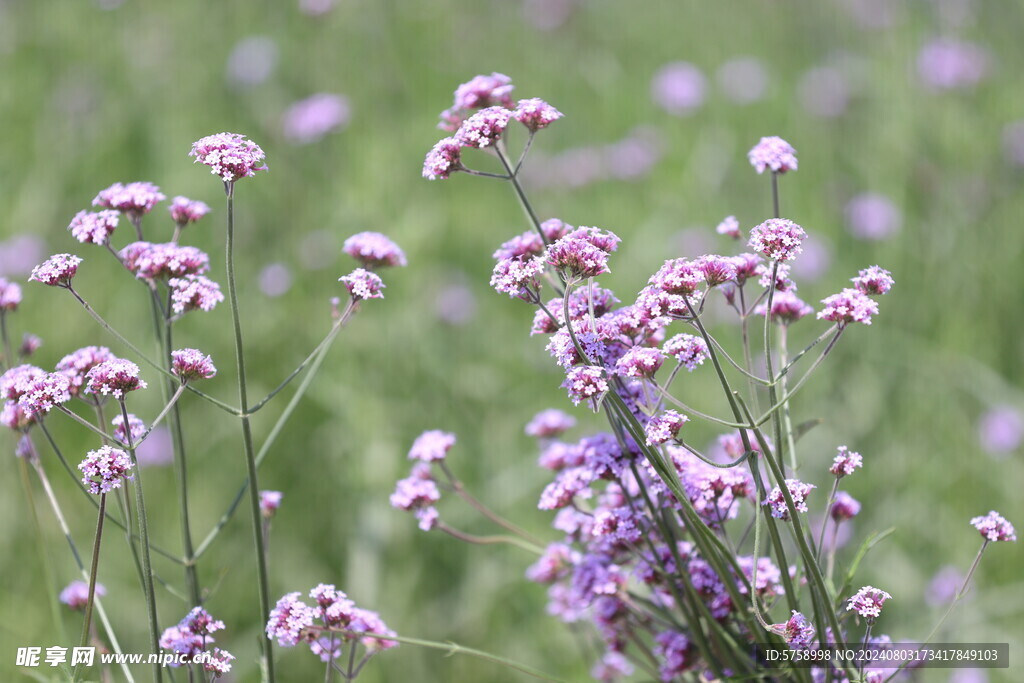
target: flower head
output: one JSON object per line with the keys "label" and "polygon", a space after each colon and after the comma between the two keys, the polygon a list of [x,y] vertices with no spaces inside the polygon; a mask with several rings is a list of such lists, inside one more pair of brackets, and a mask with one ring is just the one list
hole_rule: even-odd
{"label": "flower head", "polygon": [[837,522],[851,519],[860,513],[861,503],[844,491],[839,491],[836,495],[831,508],[831,518]]}
{"label": "flower head", "polygon": [[380,277],[373,273],[362,268],[357,268],[349,274],[341,277],[338,281],[343,282],[352,297],[355,301],[366,299],[383,298],[382,289],[386,287]]}
{"label": "flower head", "polygon": [[32,356],[43,344],[43,340],[38,336],[29,332],[25,332],[23,335],[21,344],[18,353],[25,358]]}
{"label": "flower head", "polygon": [[890,594],[882,590],[869,586],[864,586],[848,600],[847,611],[854,611],[861,617],[872,621],[880,615],[881,609],[885,601],[892,598]]}
{"label": "flower head", "polygon": [[455,434],[438,430],[429,430],[419,435],[414,442],[408,454],[409,459],[417,460],[421,462],[428,463],[444,460],[448,452],[457,443]]}
{"label": "flower head", "polygon": [[[73,610],[81,610],[86,607],[88,600],[89,584],[80,580],[76,580],[69,583],[61,592],[59,596],[60,602],[66,605]],[[106,595],[106,589],[101,583],[95,583],[95,595],[99,597]]]}
{"label": "flower head", "polygon": [[499,105],[510,109],[512,105],[511,93],[514,88],[509,77],[503,74],[495,72],[489,75],[478,75],[469,81],[458,86],[454,94],[453,108],[466,110],[479,109]]}
{"label": "flower head", "polygon": [[493,270],[490,284],[497,292],[507,294],[512,297],[527,297],[529,292],[535,292],[539,287],[538,279],[544,271],[545,261],[539,256],[532,257],[511,258],[498,261]]}
{"label": "flower head", "polygon": [[227,184],[232,184],[242,178],[255,176],[256,171],[267,171],[264,152],[257,144],[247,139],[241,134],[224,132],[205,137],[193,143],[189,156],[195,157],[195,162],[210,166],[212,174],[219,176]]}
{"label": "flower head", "polygon": [[427,154],[424,161],[422,174],[424,178],[432,180],[449,178],[452,173],[464,170],[461,160],[461,144],[453,137],[440,139]]}
{"label": "flower head", "polygon": [[22,291],[20,285],[16,283],[8,281],[6,278],[0,277],[0,311],[11,312],[16,310],[20,304],[22,299]]}
{"label": "flower head", "polygon": [[168,278],[178,278],[190,275],[201,275],[209,270],[209,256],[200,249],[190,246],[180,246],[174,242],[162,243],[152,243],[140,241],[125,246],[118,254],[124,266],[138,278],[151,281]]}
{"label": "flower head", "polygon": [[1016,541],[1015,529],[1012,524],[995,511],[993,510],[986,515],[973,518],[970,523],[975,527],[986,540],[991,542],[1012,541]]}
{"label": "flower head", "polygon": [[705,282],[705,276],[696,262],[681,258],[666,260],[662,267],[649,279],[649,283],[669,294],[684,296],[689,296],[694,294],[699,286]]}
{"label": "flower head", "polygon": [[147,388],[147,383],[139,377],[140,371],[139,367],[131,361],[115,358],[101,363],[93,367],[86,375],[88,391],[101,395],[111,395],[118,400],[123,399],[127,392]]}
{"label": "flower head", "polygon": [[397,481],[395,490],[391,495],[389,500],[392,507],[406,511],[413,511],[419,520],[419,529],[426,531],[432,529],[437,522],[438,514],[433,506],[440,498],[440,492],[434,480],[430,477],[429,466],[424,463],[419,463],[414,467],[410,477]]}
{"label": "flower head", "polygon": [[519,100],[512,116],[532,132],[545,128],[555,121],[563,117],[562,113],[546,102],[538,98]]}
{"label": "flower head", "polygon": [[82,261],[80,257],[70,254],[62,253],[53,255],[43,263],[33,268],[29,280],[34,280],[49,286],[70,287],[71,280],[76,273],[79,265]]}
{"label": "flower head", "polygon": [[41,412],[46,414],[54,407],[70,401],[71,395],[69,391],[70,381],[67,376],[61,373],[50,373],[36,377],[24,377],[18,381],[16,389],[19,395],[19,407],[28,415],[35,415]]}
{"label": "flower head", "polygon": [[621,376],[641,379],[653,377],[664,361],[664,357],[660,349],[634,346],[616,361],[616,372]]}
{"label": "flower head", "polygon": [[359,261],[367,268],[371,268],[387,266],[407,266],[407,261],[404,253],[397,244],[384,235],[378,232],[361,232],[347,238],[343,245],[343,252]]}
{"label": "flower head", "polygon": [[302,630],[312,626],[317,615],[316,611],[300,599],[301,592],[291,592],[280,598],[271,612],[265,630],[269,639],[276,639],[280,645],[287,647],[296,645],[300,639]]}
{"label": "flower head", "polygon": [[[790,289],[786,291],[776,291],[772,297],[771,314],[771,321],[783,325],[788,325],[814,312],[814,309],[794,294]],[[756,305],[754,312],[758,315],[767,315],[767,303]]]}
{"label": "flower head", "polygon": [[166,199],[157,186],[148,182],[133,182],[128,184],[116,183],[98,193],[92,202],[93,206],[98,206],[122,212],[127,214],[134,219],[150,212],[157,203]]}
{"label": "flower head", "polygon": [[231,671],[232,667],[231,662],[236,658],[231,653],[218,647],[215,647],[208,651],[209,656],[203,665],[205,671],[213,673],[215,678],[220,678],[220,676]]}
{"label": "flower head", "polygon": [[119,414],[114,416],[111,420],[111,423],[114,428],[112,435],[118,442],[125,445],[129,445],[129,434],[131,439],[130,444],[138,444],[146,430],[144,422],[134,414],[128,412],[128,429],[126,430],[123,416]]}
{"label": "flower head", "polygon": [[576,405],[585,400],[597,401],[610,388],[601,368],[593,366],[577,366],[568,370],[566,378],[561,386],[567,389],[570,398]]}
{"label": "flower head", "polygon": [[342,128],[348,123],[350,116],[350,107],[347,98],[341,95],[329,93],[317,93],[305,99],[293,103],[284,114],[283,131],[286,138],[295,144],[306,144],[314,142],[331,132]]}
{"label": "flower head", "polygon": [[114,210],[106,210],[97,212],[80,211],[74,217],[68,227],[73,236],[81,243],[105,244],[118,225],[120,213]]}
{"label": "flower head", "polygon": [[697,260],[696,265],[699,271],[703,273],[706,284],[711,287],[717,286],[735,280],[737,271],[735,262],[730,258],[717,255],[706,255]]}
{"label": "flower head", "polygon": [[663,351],[666,355],[674,357],[681,365],[691,372],[698,366],[702,364],[709,354],[708,346],[702,337],[681,333],[666,341],[663,346]]}
{"label": "flower head", "polygon": [[280,491],[264,490],[260,492],[260,509],[263,516],[268,519],[274,516],[280,506],[284,494]]}
{"label": "flower head", "polygon": [[852,279],[855,289],[867,295],[882,295],[888,293],[894,283],[893,279],[890,272],[876,265],[860,271],[857,277]]}
{"label": "flower head", "polygon": [[575,426],[577,420],[559,409],[548,409],[537,413],[525,427],[525,433],[530,436],[541,438],[549,438],[556,437]]}
{"label": "flower head", "polygon": [[750,235],[748,246],[756,252],[770,259],[777,261],[791,261],[802,251],[801,243],[806,237],[806,233],[803,228],[792,221],[780,218],[770,219],[752,229]]}
{"label": "flower head", "polygon": [[78,467],[83,473],[82,483],[87,486],[90,493],[97,494],[104,494],[122,487],[124,480],[132,480],[131,470],[134,466],[129,456],[125,451],[109,446],[104,446],[97,450],[90,451]]}
{"label": "flower head", "polygon": [[740,228],[739,223],[735,216],[729,215],[716,227],[716,233],[730,237],[733,239],[738,240],[742,238],[742,232]]}
{"label": "flower head", "polygon": [[771,137],[762,137],[759,143],[752,148],[748,154],[749,161],[760,174],[767,170],[777,173],[783,173],[793,170],[797,170],[798,164],[796,157],[796,150],[787,142],[779,137],[773,136]]}
{"label": "flower head", "polygon": [[878,313],[878,303],[859,290],[847,288],[838,293],[821,300],[825,307],[817,313],[817,318],[839,323],[841,326],[851,323],[871,324],[872,316]]}
{"label": "flower head", "polygon": [[512,115],[512,111],[503,107],[494,106],[483,109],[474,114],[463,122],[454,136],[455,141],[462,146],[467,147],[486,148],[495,144],[504,131]]}
{"label": "flower head", "polygon": [[179,315],[194,310],[210,311],[219,303],[223,301],[224,297],[217,283],[201,275],[189,275],[179,278],[172,278],[167,281],[171,292],[172,309],[175,314]]}
{"label": "flower head", "polygon": [[801,613],[793,610],[792,615],[788,621],[781,624],[773,624],[771,630],[778,635],[782,636],[792,649],[805,649],[809,647],[815,634],[815,630],[806,617]]}
{"label": "flower head", "polygon": [[189,199],[183,196],[175,196],[168,208],[171,218],[180,228],[190,224],[197,222],[210,212],[210,207],[201,201]]}
{"label": "flower head", "polygon": [[862,456],[858,453],[850,451],[846,446],[840,446],[831,466],[829,471],[837,477],[840,477],[853,474],[856,469],[862,467],[863,461]]}
{"label": "flower head", "polygon": [[683,425],[690,419],[686,416],[681,414],[674,410],[667,410],[654,416],[649,420],[644,429],[646,438],[646,443],[651,446],[659,445],[675,439]]}
{"label": "flower head", "polygon": [[595,277],[610,271],[607,265],[608,253],[587,240],[566,236],[556,241],[548,247],[544,258],[548,264],[560,270],[566,271],[577,278]]}
{"label": "flower head", "polygon": [[[816,486],[804,483],[794,479],[786,479],[785,482],[797,512],[808,512],[806,499],[809,494]],[[775,486],[762,505],[770,505],[772,517],[786,521],[790,519],[789,510],[780,487]]]}
{"label": "flower head", "polygon": [[188,348],[172,351],[171,356],[172,360],[171,369],[172,373],[179,377],[183,383],[199,379],[209,379],[215,376],[217,371],[210,356],[205,355],[197,349]]}

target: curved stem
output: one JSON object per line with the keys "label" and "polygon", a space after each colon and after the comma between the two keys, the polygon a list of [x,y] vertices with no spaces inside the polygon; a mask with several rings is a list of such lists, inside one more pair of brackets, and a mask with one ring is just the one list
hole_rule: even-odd
{"label": "curved stem", "polygon": [[454,476],[443,460],[438,463],[447,478],[455,493],[471,506],[491,521],[512,533],[523,538],[535,546],[541,546],[543,542],[516,525],[491,510],[467,491],[463,483]]}
{"label": "curved stem", "polygon": [[514,545],[528,551],[542,556],[545,550],[539,546],[522,539],[515,536],[480,536],[463,532],[452,527],[443,522],[438,521],[436,528],[462,541],[473,544],[482,545],[505,544]]}
{"label": "curved stem", "polygon": [[[88,596],[85,611],[82,634],[80,641],[80,647],[84,648],[88,645],[91,629],[91,622],[96,585],[96,580],[105,512],[107,495],[103,492],[100,496],[99,510],[94,541],[89,578]],[[80,662],[75,668],[73,674],[73,681],[81,680],[82,667]]]}

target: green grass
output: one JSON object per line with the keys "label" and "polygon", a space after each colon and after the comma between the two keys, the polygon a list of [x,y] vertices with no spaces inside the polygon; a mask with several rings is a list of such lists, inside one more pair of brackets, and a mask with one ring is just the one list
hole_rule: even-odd
{"label": "green grass", "polygon": [[[801,444],[806,476],[817,483],[837,443],[863,452],[866,466],[847,487],[866,507],[855,524],[858,537],[895,524],[898,532],[870,554],[857,581],[883,587],[895,596],[878,628],[898,639],[920,639],[939,615],[921,600],[929,578],[944,564],[967,568],[979,542],[966,520],[993,507],[1022,525],[1020,452],[994,461],[977,446],[976,418],[993,403],[1023,407],[1021,333],[1023,174],[1003,161],[1002,126],[1024,115],[1016,69],[1024,60],[1022,11],[1011,3],[974,3],[975,18],[952,33],[984,43],[996,61],[991,78],[969,93],[930,94],[919,85],[913,67],[920,44],[942,30],[932,3],[899,4],[896,25],[882,32],[860,29],[836,3],[586,3],[559,29],[543,33],[525,22],[520,2],[352,0],[318,21],[298,13],[295,1],[133,3],[105,12],[86,2],[0,3],[1,235],[38,234],[53,252],[76,251],[85,258],[76,286],[100,312],[146,349],[152,348],[144,293],[95,248],[78,247],[63,227],[99,190],[116,181],[151,180],[167,192],[203,199],[216,210],[185,239],[211,253],[214,278],[222,280],[224,199],[218,182],[186,156],[192,140],[223,129],[246,133],[265,148],[271,172],[238,185],[239,278],[253,396],[262,395],[304,357],[330,326],[329,300],[352,263],[338,251],[345,236],[364,229],[384,231],[405,247],[410,267],[386,273],[386,300],[367,303],[342,335],[305,402],[262,469],[261,485],[286,493],[271,539],[271,596],[333,581],[403,635],[460,642],[580,681],[589,669],[570,633],[544,614],[545,592],[521,576],[532,559],[517,549],[467,547],[447,537],[423,533],[386,503],[394,481],[405,474],[407,445],[423,429],[444,428],[459,435],[450,463],[478,496],[535,533],[555,538],[535,501],[546,481],[521,426],[539,409],[567,404],[541,340],[526,336],[532,312],[487,288],[493,248],[526,227],[509,187],[467,176],[430,184],[419,177],[422,156],[439,136],[435,118],[458,83],[492,69],[512,75],[519,96],[543,96],[567,115],[535,141],[542,154],[619,140],[641,124],[655,128],[663,156],[646,179],[533,192],[539,214],[613,230],[625,240],[606,283],[627,299],[665,259],[681,255],[679,232],[699,227],[717,250],[712,226],[731,213],[748,229],[770,212],[768,181],[750,171],[744,153],[762,135],[780,134],[798,147],[801,170],[782,179],[783,211],[831,249],[833,267],[799,293],[812,302],[838,290],[859,268],[879,262],[898,280],[872,327],[851,330],[812,386],[794,402],[795,419],[825,419]],[[0,571],[6,583],[0,622],[0,677],[11,680],[16,646],[56,644],[45,596],[77,576],[48,508],[39,507],[60,586],[44,585],[13,458],[0,479]],[[220,643],[237,655],[237,680],[253,680],[259,618],[244,508],[200,567],[205,585],[219,585],[207,607],[229,625]],[[951,641],[1010,641],[1015,662],[1024,641],[1020,545],[990,547],[970,596],[943,633]],[[245,475],[237,426],[186,395],[195,533],[202,538]],[[25,303],[12,324],[46,340],[35,362],[47,368],[76,347],[93,342],[124,352],[62,292],[25,284]],[[521,677],[483,662],[405,646],[372,662],[360,681],[513,681]],[[128,651],[146,643],[144,607],[122,538],[110,533],[100,563],[108,608]],[[349,128],[308,147],[288,146],[278,124],[287,104],[318,91],[345,93],[354,107]],[[836,119],[814,118],[798,104],[798,83],[804,70],[841,56],[855,67],[858,83],[846,114]],[[665,61],[692,61],[709,76],[709,101],[690,117],[672,118],[650,101],[649,79]],[[885,242],[857,242],[842,226],[846,199],[868,189],[889,195],[903,210],[903,230]],[[206,389],[233,401],[229,309],[183,319],[176,338],[212,354],[222,373]],[[714,69],[736,54],[762,58],[772,80],[765,100],[743,108],[727,102],[713,82]],[[280,61],[267,83],[247,89],[225,85],[225,63],[236,42],[256,34],[275,41]],[[180,543],[171,469],[145,472],[154,539],[173,549]],[[94,515],[44,448],[46,462],[82,549],[89,547]],[[476,300],[475,314],[465,326],[445,324],[436,313],[436,295],[449,285],[467,286]],[[281,681],[316,680],[320,662],[300,649],[277,651]],[[256,275],[272,261],[292,267],[295,286],[277,300],[260,294]],[[56,416],[49,421],[72,459],[97,445],[84,430]],[[322,230],[332,261],[322,270],[301,267],[303,239]],[[441,514],[457,526],[483,533],[488,527],[454,501],[442,501]],[[697,404],[717,390],[711,372],[697,372],[679,389]],[[169,626],[189,608],[162,592],[160,619]],[[255,419],[257,443],[269,429],[287,394]],[[138,398],[135,411],[150,418],[159,409],[157,391]],[[180,586],[179,571],[157,559],[157,571]],[[582,427],[597,431],[602,421],[579,410]],[[793,343],[816,336],[817,324],[806,322]],[[991,672],[991,680],[1017,681],[1014,669]]]}

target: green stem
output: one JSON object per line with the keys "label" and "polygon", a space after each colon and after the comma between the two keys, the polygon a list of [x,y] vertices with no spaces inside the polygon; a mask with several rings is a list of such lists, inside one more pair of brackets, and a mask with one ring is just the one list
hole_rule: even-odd
{"label": "green stem", "polygon": [[[66,642],[67,638],[58,600],[58,596],[55,590],[56,582],[51,559],[46,547],[45,540],[37,511],[28,471],[28,464],[22,457],[19,461],[19,468],[22,487],[26,498],[26,505],[30,513],[45,586],[52,617],[54,621],[55,632],[59,634],[60,642]],[[32,457],[36,457],[34,445],[31,445]]]}
{"label": "green stem", "polygon": [[467,533],[456,529],[442,522],[437,522],[437,528],[441,531],[450,535],[464,542],[479,545],[507,544],[516,546],[535,554],[539,556],[544,554],[544,549],[538,545],[532,543],[516,536],[504,536],[500,535],[482,536]]}
{"label": "green stem", "polygon": [[506,155],[499,144],[494,148],[497,155],[506,170],[517,197],[523,209],[537,233],[539,234],[545,246],[550,243],[543,231],[539,220]]}
{"label": "green stem", "polygon": [[822,550],[825,536],[826,529],[838,489],[840,477],[836,476],[834,481],[827,503],[817,544],[815,548],[816,552],[815,559],[820,560]]}
{"label": "green stem", "polygon": [[[225,184],[227,199],[226,266],[228,296],[232,315],[243,442],[246,465],[254,544],[257,564],[257,575],[261,620],[266,619],[270,612],[268,579],[261,524],[260,500],[255,452],[249,417],[243,342],[234,272],[234,218],[233,214],[234,198],[234,183]],[[275,679],[272,642],[268,640],[262,646],[262,666],[267,683],[273,683]]]}
{"label": "green stem", "polygon": [[[786,401],[782,409],[782,429],[786,444],[786,450],[789,456],[791,470],[795,474],[798,470],[798,463],[796,458],[795,443],[789,401]],[[788,326],[784,323],[779,325],[779,348],[780,366],[785,367],[787,363],[787,338]],[[788,394],[786,378],[782,377],[780,383],[780,388],[783,395]]]}
{"label": "green stem", "polygon": [[[82,635],[80,641],[80,647],[84,648],[88,645],[95,594],[98,565],[107,497],[105,493],[100,495],[99,512],[97,520],[89,577],[88,599],[86,604]],[[75,667],[73,674],[73,681],[81,681],[82,668],[81,663]]]}

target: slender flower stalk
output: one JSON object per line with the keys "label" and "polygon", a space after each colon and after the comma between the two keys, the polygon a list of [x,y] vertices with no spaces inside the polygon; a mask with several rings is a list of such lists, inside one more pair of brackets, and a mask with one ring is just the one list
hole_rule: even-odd
{"label": "slender flower stalk", "polygon": [[[96,580],[105,514],[107,494],[103,493],[100,498],[96,528],[94,539],[89,577],[88,596],[85,611],[82,633],[80,640],[80,646],[84,648],[88,645],[91,629],[91,621],[96,589]],[[81,663],[73,671],[73,681],[81,681],[82,670]]]}

